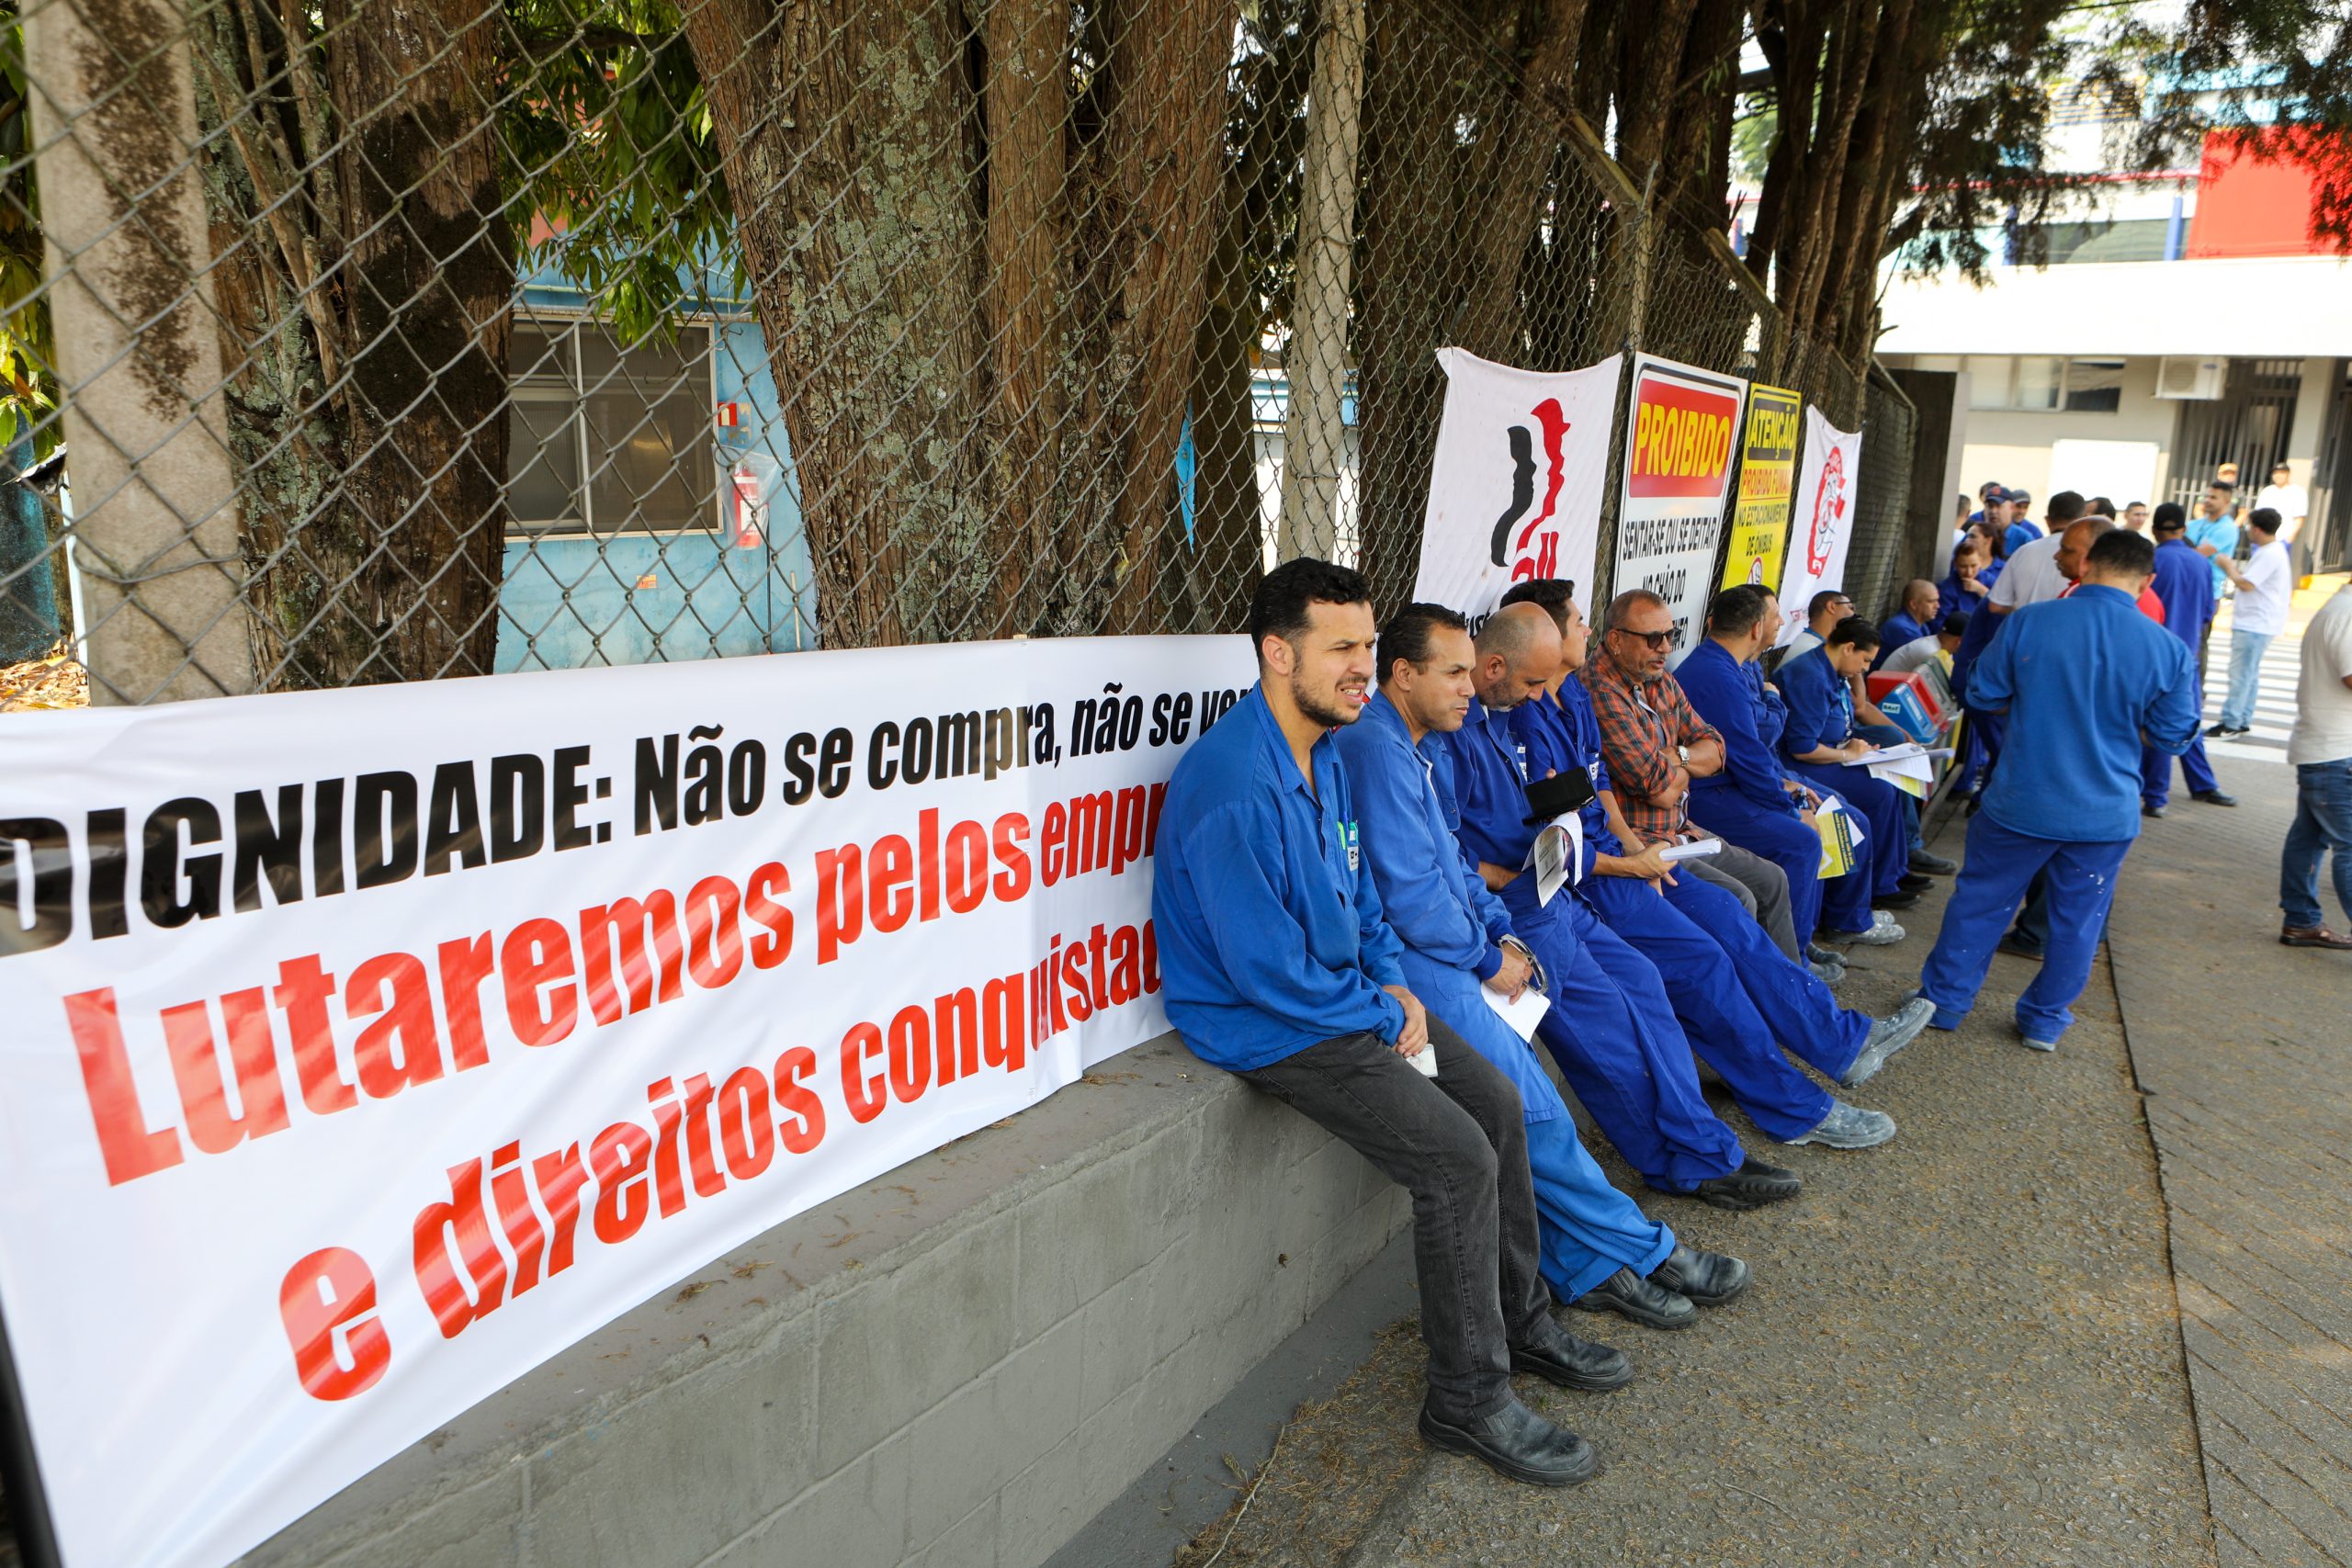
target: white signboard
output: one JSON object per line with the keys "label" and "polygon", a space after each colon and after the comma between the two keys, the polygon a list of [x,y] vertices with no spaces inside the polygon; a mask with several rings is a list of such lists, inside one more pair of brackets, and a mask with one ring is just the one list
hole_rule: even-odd
{"label": "white signboard", "polygon": [[1804,409],[1805,428],[1787,553],[1779,598],[1784,618],[1779,643],[1784,645],[1804,627],[1809,599],[1822,588],[1840,588],[1857,513],[1860,434],[1838,431],[1815,407]]}
{"label": "white signboard", "polygon": [[1599,520],[1608,470],[1608,450],[1622,366],[1617,357],[1576,372],[1546,374],[1512,369],[1449,346],[1437,355],[1449,378],[1437,441],[1415,599],[1452,607],[1472,616],[1474,630],[1516,581],[1565,577],[1576,581],[1577,603],[1588,610],[1597,550]]}
{"label": "white signboard", "polygon": [[1015,1111],[1164,1029],[1148,879],[1165,780],[1182,751],[1254,678],[1242,637],[1105,639],[818,653],[442,682],[12,718],[0,747],[0,1302],[67,1568],[220,1564],[537,1363],[706,1262],[816,1203]]}
{"label": "white signboard", "polygon": [[1618,593],[1643,588],[1664,599],[1685,649],[1702,634],[1704,608],[1713,588],[1715,559],[1721,541],[1747,387],[1747,381],[1637,353],[1628,409],[1612,584]]}

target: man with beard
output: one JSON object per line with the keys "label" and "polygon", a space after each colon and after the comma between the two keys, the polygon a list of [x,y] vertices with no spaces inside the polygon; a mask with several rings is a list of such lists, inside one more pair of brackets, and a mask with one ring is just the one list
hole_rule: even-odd
{"label": "man with beard", "polygon": [[1742,1209],[1793,1197],[1802,1190],[1796,1175],[1751,1158],[1700,1092],[1690,1048],[1653,964],[1606,926],[1588,901],[1565,892],[1544,904],[1527,868],[1540,823],[1529,820],[1528,777],[1521,747],[1509,729],[1508,710],[1545,689],[1561,659],[1559,634],[1547,612],[1523,603],[1499,609],[1476,637],[1476,694],[1459,729],[1443,736],[1445,763],[1432,773],[1448,819],[1490,890],[1499,890],[1514,933],[1529,944],[1546,973],[1551,1005],[1538,1030],[1578,1099],[1627,1160],[1653,1189],[1697,1196],[1719,1208]]}
{"label": "man with beard", "polygon": [[[1419,1428],[1435,1446],[1474,1455],[1510,1478],[1541,1484],[1573,1485],[1599,1468],[1589,1443],[1530,1411],[1511,1392],[1510,1372],[1530,1371],[1567,1386],[1607,1386],[1630,1375],[1619,1355],[1568,1337],[1549,1315],[1521,1101],[1508,1079],[1422,1005],[1405,984],[1399,947],[1365,867],[1349,782],[1329,733],[1360,718],[1373,674],[1374,619],[1365,581],[1354,570],[1297,558],[1265,575],[1253,599],[1249,625],[1261,671],[1258,685],[1194,742],[1171,776],[1159,830],[1153,907],[1169,1019],[1189,1049],[1313,1119],[1410,1191],[1429,1383]],[[1410,1059],[1433,1054],[1437,1073],[1427,1077]]]}
{"label": "man with beard", "polygon": [[1578,1140],[1574,1121],[1527,1042],[1487,1004],[1486,993],[1517,1001],[1532,977],[1532,958],[1451,832],[1432,778],[1439,735],[1460,728],[1472,697],[1475,650],[1463,616],[1441,606],[1412,604],[1390,617],[1378,635],[1379,688],[1359,720],[1337,735],[1363,824],[1365,850],[1388,921],[1402,943],[1401,964],[1408,984],[1431,1014],[1452,1027],[1515,1083],[1524,1104],[1530,1160],[1543,1238],[1543,1270],[1557,1300],[1569,1303],[1596,1291],[1628,1316],[1659,1328],[1680,1328],[1695,1320],[1694,1305],[1721,1305],[1746,1289],[1747,1267],[1735,1258],[1690,1250],[1611,1185]]}

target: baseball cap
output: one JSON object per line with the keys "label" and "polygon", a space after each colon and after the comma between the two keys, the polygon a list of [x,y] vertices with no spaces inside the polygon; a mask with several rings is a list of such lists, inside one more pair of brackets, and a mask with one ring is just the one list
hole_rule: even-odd
{"label": "baseball cap", "polygon": [[2022,489],[2016,489],[2007,492],[2007,499],[2012,502],[2021,504],[2030,502],[2032,498],[2030,492]]}
{"label": "baseball cap", "polygon": [[1980,487],[1979,495],[1980,501],[2005,501],[2008,499],[2008,493],[2003,485],[1996,481],[1990,481]]}

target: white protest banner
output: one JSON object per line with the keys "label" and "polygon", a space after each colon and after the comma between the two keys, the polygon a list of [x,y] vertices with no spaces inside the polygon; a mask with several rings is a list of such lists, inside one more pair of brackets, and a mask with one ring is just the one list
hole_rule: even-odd
{"label": "white protest banner", "polygon": [[1613,590],[1645,589],[1665,600],[1685,648],[1693,641],[1713,583],[1714,558],[1721,536],[1747,382],[1637,353],[1633,372],[1617,525]]}
{"label": "white protest banner", "polygon": [[799,1211],[1025,1106],[1165,1027],[1148,899],[1158,811],[1175,759],[1255,675],[1242,637],[1046,641],[803,654],[238,698],[12,718],[0,792],[0,1303],[66,1568],[214,1568],[619,1313]]}
{"label": "white protest banner", "polygon": [[1614,358],[1575,372],[1546,374],[1510,369],[1449,346],[1436,355],[1448,378],[1435,453],[1414,598],[1460,610],[1478,624],[1516,580],[1564,576],[1576,581],[1579,605],[1589,602],[1622,360]]}
{"label": "white protest banner", "polygon": [[1840,588],[1854,524],[1861,435],[1838,430],[1814,407],[1804,409],[1804,448],[1799,469],[1787,556],[1779,593],[1784,622],[1778,642],[1784,646],[1804,627],[1808,601],[1822,588]]}

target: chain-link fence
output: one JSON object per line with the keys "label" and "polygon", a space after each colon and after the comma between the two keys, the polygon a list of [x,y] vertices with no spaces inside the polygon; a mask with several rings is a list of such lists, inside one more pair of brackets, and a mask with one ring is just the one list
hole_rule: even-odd
{"label": "chain-link fence", "polygon": [[1364,566],[1386,605],[1410,589],[1443,384],[1432,351],[1449,343],[1531,369],[1566,369],[1631,347],[1796,388],[1843,427],[1869,415],[1860,560],[1871,560],[1872,474],[1899,499],[1910,441],[1879,438],[1898,406],[1822,346],[1792,340],[1708,212],[1651,198],[1658,172],[1620,169],[1578,109],[1569,39],[1441,0],[18,0],[0,119],[0,451],[16,477],[0,547],[0,662],[69,636],[99,701],[127,702],[547,667],[1012,635],[1236,629],[1254,576],[1276,553],[1324,552]]}

